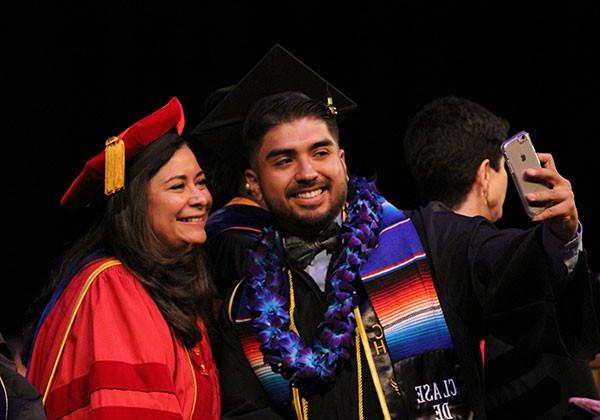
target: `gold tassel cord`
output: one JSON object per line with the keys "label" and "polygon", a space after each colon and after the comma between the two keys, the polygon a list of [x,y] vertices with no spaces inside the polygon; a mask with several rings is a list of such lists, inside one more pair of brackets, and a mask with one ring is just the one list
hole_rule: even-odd
{"label": "gold tassel cord", "polygon": [[125,145],[122,139],[113,136],[106,141],[105,148],[105,186],[104,190],[106,196],[111,195],[123,189],[125,185]]}
{"label": "gold tassel cord", "polygon": [[[299,390],[296,386],[292,386],[292,390],[295,410],[296,412],[296,416],[298,420],[308,420],[308,400],[300,396]],[[293,283],[293,279],[292,275],[291,270],[287,270],[289,283],[290,309],[289,307],[290,323],[290,329],[294,332],[299,335],[299,332],[296,326],[294,318],[295,306],[295,300]]]}
{"label": "gold tassel cord", "polygon": [[330,96],[328,96],[326,106],[328,110],[331,115],[337,115],[338,113],[337,109],[334,105],[333,102],[333,98]]}
{"label": "gold tassel cord", "polygon": [[370,349],[368,340],[360,311],[357,305],[354,309],[355,318],[357,323],[357,329],[360,335],[364,353],[371,375],[380,404],[384,420],[391,420],[391,419],[383,391],[381,383],[379,379],[374,361]]}
{"label": "gold tassel cord", "polygon": [[292,391],[294,407],[297,420],[304,420],[303,417],[303,413],[301,399],[298,388],[296,386],[292,386]]}
{"label": "gold tassel cord", "polygon": [[361,346],[360,337],[360,333],[358,327],[355,330],[355,346],[356,350],[357,372],[357,386],[358,388],[357,393],[358,399],[358,416],[359,420],[364,420],[364,411],[363,394],[362,373]]}
{"label": "gold tassel cord", "polygon": [[299,335],[299,332],[296,326],[294,317],[295,307],[295,300],[293,284],[293,279],[292,275],[291,270],[287,270],[289,283],[290,309],[289,307],[290,325],[290,330]]}

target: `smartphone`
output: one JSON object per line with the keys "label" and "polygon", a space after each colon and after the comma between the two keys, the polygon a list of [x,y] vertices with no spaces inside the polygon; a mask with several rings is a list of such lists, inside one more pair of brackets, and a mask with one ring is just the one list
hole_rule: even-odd
{"label": "smartphone", "polygon": [[532,217],[551,205],[551,203],[537,203],[533,205],[526,200],[525,194],[538,192],[549,189],[547,185],[543,183],[536,182],[526,179],[525,171],[529,168],[542,168],[529,135],[526,131],[521,131],[503,142],[501,146],[509,171],[514,182],[523,205],[528,216]]}

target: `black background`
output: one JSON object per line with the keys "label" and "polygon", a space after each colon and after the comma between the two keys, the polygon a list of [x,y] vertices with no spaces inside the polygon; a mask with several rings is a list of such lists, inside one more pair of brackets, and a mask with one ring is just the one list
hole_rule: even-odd
{"label": "black background", "polygon": [[[401,138],[409,120],[423,104],[436,97],[452,93],[475,100],[511,122],[511,132],[529,130],[538,151],[552,152],[560,172],[573,183],[592,268],[600,271],[600,221],[598,217],[596,149],[600,88],[598,54],[600,12],[593,2],[574,2],[553,6],[520,8],[464,2],[459,5],[412,2],[385,7],[368,1],[359,5],[302,3],[222,2],[211,7],[171,1],[155,7],[132,1],[128,4],[66,5],[57,6],[25,4],[4,15],[3,57],[4,115],[7,131],[3,141],[4,218],[5,268],[0,291],[0,331],[9,336],[18,333],[24,313],[66,244],[85,230],[81,219],[59,208],[58,200],[88,158],[102,150],[105,139],[177,96],[186,110],[188,132],[199,122],[202,102],[213,89],[237,82],[275,42],[281,44],[358,103],[359,107],[342,128],[342,140],[351,170],[366,175],[378,174],[380,190],[394,203],[406,209],[419,203],[402,161]],[[529,225],[511,184],[501,226],[525,227]]]}

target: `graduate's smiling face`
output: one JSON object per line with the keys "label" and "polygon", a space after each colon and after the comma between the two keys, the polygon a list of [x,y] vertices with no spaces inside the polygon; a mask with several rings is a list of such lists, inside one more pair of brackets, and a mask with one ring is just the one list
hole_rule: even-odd
{"label": "graduate's smiling face", "polygon": [[260,146],[252,158],[252,169],[246,171],[247,182],[254,188],[259,188],[267,205],[282,226],[291,233],[302,236],[309,236],[318,232],[334,220],[340,212],[346,199],[347,187],[347,179],[344,152],[340,147],[324,121],[313,117],[304,117],[278,125],[266,132],[262,139]]}
{"label": "graduate's smiling face", "polygon": [[160,239],[166,250],[171,251],[182,250],[192,244],[200,244],[206,241],[205,225],[212,202],[212,197],[206,186],[206,178],[195,156],[188,146],[184,145],[177,150],[170,159],[151,179],[148,186],[148,210],[150,225],[155,235]]}

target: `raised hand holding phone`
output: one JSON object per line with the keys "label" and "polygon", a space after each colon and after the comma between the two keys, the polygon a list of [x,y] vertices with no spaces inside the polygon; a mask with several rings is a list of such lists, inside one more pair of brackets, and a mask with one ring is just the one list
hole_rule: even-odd
{"label": "raised hand holding phone", "polygon": [[555,235],[565,241],[569,241],[576,236],[579,220],[571,183],[558,173],[552,155],[547,153],[535,153],[530,137],[526,132],[521,132],[502,143],[502,148],[510,171],[526,211],[533,221],[544,221]]}
{"label": "raised hand holding phone", "polygon": [[532,221],[544,221],[556,236],[566,241],[573,239],[576,235],[579,221],[574,195],[571,184],[568,180],[560,175],[557,170],[552,155],[547,153],[537,153],[543,167],[540,169],[527,169],[527,175],[533,178],[541,181],[553,187],[550,189],[534,193],[527,193],[526,198],[531,202],[548,202],[552,204],[539,213],[532,217]]}

